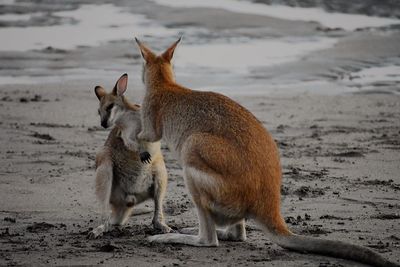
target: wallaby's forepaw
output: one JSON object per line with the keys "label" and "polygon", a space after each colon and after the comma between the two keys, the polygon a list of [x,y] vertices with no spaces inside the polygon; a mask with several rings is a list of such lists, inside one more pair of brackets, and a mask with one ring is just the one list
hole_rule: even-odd
{"label": "wallaby's forepaw", "polygon": [[146,163],[147,164],[151,163],[151,157],[150,153],[146,151],[147,152],[141,152],[140,155],[140,159],[142,163]]}

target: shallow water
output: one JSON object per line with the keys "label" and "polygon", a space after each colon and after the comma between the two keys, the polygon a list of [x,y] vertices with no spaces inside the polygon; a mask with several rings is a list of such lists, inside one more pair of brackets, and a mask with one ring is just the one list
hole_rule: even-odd
{"label": "shallow water", "polygon": [[351,73],[348,79],[350,81],[357,83],[363,83],[380,82],[395,81],[400,82],[400,66],[398,65],[390,65],[388,66],[382,66],[372,67],[360,70],[361,71]]}
{"label": "shallow water", "polygon": [[[340,82],[310,77],[303,77],[290,80],[283,77],[271,81],[263,72],[263,68],[267,70],[279,65],[304,61],[313,52],[333,48],[339,41],[341,36],[331,37],[292,37],[255,39],[243,36],[210,38],[214,34],[205,28],[195,27],[168,28],[140,14],[133,14],[111,4],[83,5],[72,11],[54,12],[50,15],[68,18],[63,25],[26,27],[0,27],[1,51],[25,51],[35,49],[42,49],[49,46],[59,49],[73,49],[79,46],[95,47],[112,41],[123,40],[132,40],[134,36],[143,37],[144,41],[152,39],[151,44],[159,48],[165,45],[161,42],[153,42],[153,40],[165,40],[184,32],[184,40],[175,53],[174,62],[178,82],[199,90],[210,90],[233,94],[262,94],[273,92],[304,92],[339,93],[357,90],[366,84],[384,81],[399,81],[395,74],[400,71],[398,66],[373,68],[364,70],[359,73],[351,73],[348,79]],[[32,66],[31,64],[20,73],[11,69],[8,72],[6,63],[1,71],[0,84],[16,84],[52,83],[85,80],[112,80],[124,72],[134,70],[134,73],[140,73],[140,64],[127,68],[126,62],[121,66],[121,59],[116,59],[113,66],[107,69],[95,63],[82,66],[73,63],[73,67],[56,64],[57,68],[50,68],[51,64],[43,63]],[[311,11],[323,17],[332,15],[340,24],[347,21],[341,21],[339,15],[344,15],[348,18],[357,18],[351,27],[360,26],[363,18],[371,25],[382,25],[394,21],[371,17],[355,15],[333,14],[317,9],[271,6],[235,0],[177,1],[154,0],[158,3],[179,6],[205,6],[218,7],[234,11],[240,8],[241,12],[268,15],[269,9],[274,10],[273,15],[291,19],[297,18],[307,20],[311,18],[306,16]],[[27,20],[35,13],[25,15],[11,14],[0,15],[0,20],[18,21]],[[130,79],[141,85],[140,74]],[[130,54],[130,51],[121,51],[121,56]],[[255,69],[258,77],[254,78]],[[281,12],[274,8],[282,8]],[[90,60],[96,61],[96,57]]]}
{"label": "shallow water", "polygon": [[257,40],[237,41],[229,43],[222,43],[195,45],[182,45],[176,52],[176,66],[184,68],[188,70],[198,67],[216,69],[212,71],[217,71],[246,74],[252,68],[264,66],[271,66],[298,60],[303,56],[313,51],[324,49],[331,47],[338,41],[334,38],[320,38],[286,38],[263,40]]}
{"label": "shallow water", "polygon": [[[30,84],[53,83],[62,83],[70,81],[88,80],[97,81],[100,77],[104,78],[109,77],[113,79],[116,77],[120,76],[123,71],[117,70],[113,71],[108,69],[108,70],[97,69],[81,68],[65,68],[67,69],[60,70],[55,73],[49,69],[46,75],[20,75],[16,77],[12,75],[0,76],[0,85],[13,84]],[[30,69],[25,71],[35,72],[35,70]],[[37,71],[41,71],[40,69]]]}
{"label": "shallow water", "polygon": [[363,69],[359,71],[353,72],[343,79],[342,84],[348,87],[354,88],[355,91],[368,91],[380,93],[400,94],[400,65],[386,65],[384,66],[375,66]]}
{"label": "shallow water", "polygon": [[37,27],[12,27],[0,28],[0,38],[1,40],[0,51],[23,51],[35,49],[41,49],[50,46],[63,49],[72,49],[80,45],[89,46],[94,46],[108,41],[133,39],[134,35],[142,35],[154,32],[159,36],[172,35],[176,34],[176,30],[169,29],[155,24],[148,20],[142,15],[123,12],[123,9],[110,4],[104,4],[102,5],[82,5],[79,9],[71,11],[53,12],[54,16],[68,17],[79,21],[78,24],[60,25]]}
{"label": "shallow water", "polygon": [[[159,38],[165,36],[177,36],[180,29],[170,29],[146,18],[142,15],[123,12],[122,8],[107,4],[102,5],[83,5],[79,9],[71,11],[54,12],[52,16],[59,16],[71,18],[79,22],[75,24],[35,27],[16,27],[0,28],[0,38],[5,41],[0,47],[2,51],[12,50],[23,51],[43,48],[49,46],[59,49],[72,49],[80,45],[93,46],[110,41],[121,39],[133,39],[134,36],[153,35]],[[195,74],[199,77],[203,77],[211,73],[223,73],[227,77],[238,74],[246,76],[252,68],[263,66],[270,66],[299,60],[310,52],[331,47],[336,43],[337,39],[324,37],[308,38],[291,38],[287,38],[256,40],[247,38],[217,39],[201,44],[185,43],[177,49],[174,60],[179,75],[189,77]],[[50,69],[38,70],[39,75],[27,75],[26,72],[17,79],[11,75],[0,76],[0,84],[20,83],[25,84],[43,82],[54,82],[58,80],[73,80],[96,76],[96,71],[103,76],[108,75],[102,70],[80,68],[78,69],[67,69],[56,72]],[[190,29],[191,34],[200,29]]]}
{"label": "shallow water", "polygon": [[151,0],[162,5],[177,7],[190,7],[219,8],[234,12],[259,15],[263,15],[278,18],[289,20],[312,21],[317,22],[326,27],[333,28],[341,28],[350,31],[360,28],[385,26],[393,24],[399,24],[400,20],[396,19],[375,17],[363,15],[335,13],[329,13],[319,8],[310,8],[294,7],[279,5],[268,5],[246,1],[230,0],[193,0],[189,1],[185,0],[176,0],[172,1],[166,0]]}

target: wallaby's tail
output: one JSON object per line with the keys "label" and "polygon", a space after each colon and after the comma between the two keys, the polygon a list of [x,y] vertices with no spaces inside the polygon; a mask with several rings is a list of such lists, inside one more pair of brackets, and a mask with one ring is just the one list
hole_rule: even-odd
{"label": "wallaby's tail", "polygon": [[302,252],[307,252],[340,258],[347,259],[377,267],[399,267],[400,265],[396,263],[387,260],[377,253],[368,248],[339,241],[327,240],[319,239],[311,237],[296,235],[291,233],[284,235],[269,231],[271,239],[280,246],[287,249]]}

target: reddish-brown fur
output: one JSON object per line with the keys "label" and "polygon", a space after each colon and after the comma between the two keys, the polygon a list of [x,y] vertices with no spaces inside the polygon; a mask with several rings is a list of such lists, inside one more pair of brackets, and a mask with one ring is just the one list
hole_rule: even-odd
{"label": "reddish-brown fur", "polygon": [[[183,167],[188,188],[199,212],[200,226],[199,240],[188,241],[190,236],[179,237],[175,234],[154,237],[149,240],[161,242],[183,243],[193,245],[217,245],[213,238],[214,224],[224,226],[232,225],[245,218],[253,218],[263,226],[272,236],[273,240],[284,247],[296,250],[301,250],[357,260],[385,267],[388,262],[380,256],[368,249],[338,241],[325,241],[297,236],[290,232],[285,223],[280,211],[281,170],[279,152],[273,138],[258,120],[246,109],[227,97],[213,92],[203,92],[191,90],[176,83],[170,62],[175,48],[179,41],[175,43],[161,55],[157,56],[141,43],[137,41],[145,61],[144,72],[146,92],[142,107],[142,131],[137,137],[146,141],[155,141],[164,138],[172,150],[176,152]],[[209,236],[205,235],[203,231],[210,231]]]}
{"label": "reddish-brown fur", "polygon": [[157,136],[161,137],[164,117],[171,113],[170,109],[176,107],[178,102],[183,100],[186,106],[196,110],[218,108],[222,110],[224,116],[221,121],[209,121],[203,120],[200,115],[197,120],[201,124],[202,130],[190,129],[184,134],[197,135],[193,140],[192,149],[188,154],[185,163],[195,167],[202,171],[215,173],[214,177],[223,185],[217,188],[204,188],[205,192],[199,192],[201,196],[208,195],[210,199],[202,202],[207,206],[207,201],[217,201],[222,205],[242,212],[243,216],[250,215],[261,221],[266,223],[284,235],[289,233],[280,213],[280,198],[281,170],[278,150],[272,137],[257,119],[246,109],[230,99],[218,93],[193,91],[175,83],[169,62],[164,56],[156,57],[151,56],[147,62],[148,70],[152,73],[147,76],[153,78],[148,83],[151,91],[147,98],[151,101],[150,112],[154,117],[153,121]]}

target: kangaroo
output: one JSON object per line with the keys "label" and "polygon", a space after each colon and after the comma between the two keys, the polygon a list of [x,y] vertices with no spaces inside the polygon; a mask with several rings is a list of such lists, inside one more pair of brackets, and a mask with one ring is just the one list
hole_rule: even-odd
{"label": "kangaroo", "polygon": [[[160,147],[160,142],[137,142],[136,137],[141,128],[140,115],[140,106],[129,102],[123,95],[127,88],[128,76],[125,74],[120,77],[111,93],[107,93],[103,87],[95,86],[95,93],[100,102],[99,109],[101,124],[104,128],[113,127],[103,147],[96,155],[96,194],[102,205],[102,224],[89,233],[89,238],[95,238],[110,230],[112,225],[124,225],[132,212],[134,206],[150,198],[154,198],[154,216],[152,221],[154,228],[168,234],[172,230],[164,222],[162,205],[167,183],[167,173]],[[154,156],[151,162],[149,160],[146,165],[140,161],[138,151],[140,147],[149,151]]]}
{"label": "kangaroo", "polygon": [[[174,153],[182,166],[186,184],[196,208],[199,221],[198,235],[178,233],[161,234],[149,237],[149,242],[177,243],[195,246],[218,246],[219,240],[242,241],[246,239],[245,218],[255,219],[272,241],[284,248],[296,251],[314,253],[352,260],[376,266],[400,266],[385,259],[377,253],[367,248],[339,241],[323,240],[294,234],[288,228],[280,212],[281,167],[279,153],[273,138],[252,113],[226,96],[216,93],[191,90],[176,83],[171,63],[174,51],[180,40],[176,41],[161,55],[157,55],[135,38],[144,60],[143,75],[146,91],[142,106],[142,129],[138,136],[139,141],[156,142],[162,138]],[[217,226],[225,228],[217,231]]]}

